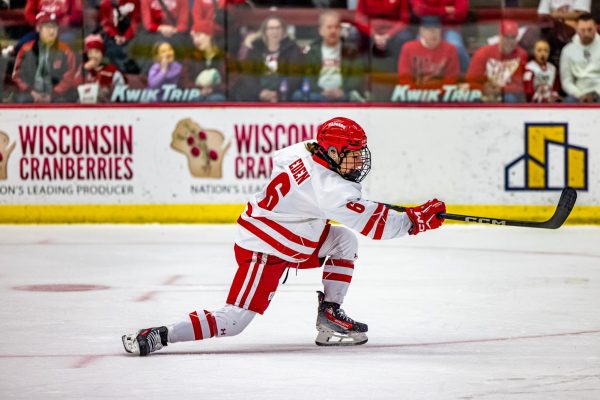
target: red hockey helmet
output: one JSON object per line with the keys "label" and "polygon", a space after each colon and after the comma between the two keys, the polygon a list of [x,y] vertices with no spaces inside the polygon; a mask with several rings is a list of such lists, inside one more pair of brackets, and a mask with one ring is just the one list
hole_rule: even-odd
{"label": "red hockey helmet", "polygon": [[323,123],[319,128],[317,135],[317,142],[327,151],[332,145],[340,154],[344,153],[348,150],[359,150],[367,146],[367,138],[365,133],[361,126],[354,121],[350,119],[342,117],[335,117]]}
{"label": "red hockey helmet", "polygon": [[[357,123],[350,119],[342,117],[335,117],[323,123],[319,128],[317,135],[317,142],[321,149],[321,151],[318,155],[327,162],[332,170],[338,173],[345,179],[357,182],[362,181],[371,169],[371,159],[370,152],[367,146],[367,137],[362,127]],[[337,162],[331,158],[330,151],[333,147],[336,151],[339,159]],[[349,153],[352,153],[352,157],[348,158]]]}

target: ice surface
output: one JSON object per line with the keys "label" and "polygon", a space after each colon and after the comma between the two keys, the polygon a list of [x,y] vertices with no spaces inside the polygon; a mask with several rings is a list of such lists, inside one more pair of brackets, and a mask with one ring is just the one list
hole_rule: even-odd
{"label": "ice surface", "polygon": [[[600,227],[564,227],[556,231],[498,227],[447,226],[431,233],[384,242],[361,239],[359,260],[344,308],[350,316],[369,324],[369,344],[354,348],[325,348],[314,346],[317,291],[320,287],[321,270],[292,271],[286,284],[280,287],[270,308],[238,337],[174,344],[146,358],[128,356],[122,349],[120,335],[139,328],[170,323],[187,317],[190,311],[221,307],[235,271],[232,243],[235,226],[4,226],[0,227],[0,399],[93,399],[98,398],[201,399],[600,399]],[[47,292],[16,290],[17,286],[57,284],[106,285],[109,289],[77,292]]]}

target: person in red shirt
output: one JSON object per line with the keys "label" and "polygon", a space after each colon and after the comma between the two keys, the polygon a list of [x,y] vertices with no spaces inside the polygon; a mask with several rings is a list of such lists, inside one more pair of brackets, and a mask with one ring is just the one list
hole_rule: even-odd
{"label": "person in red shirt", "polygon": [[395,64],[402,47],[405,42],[414,38],[414,34],[408,29],[410,20],[409,0],[358,0],[356,12],[355,24],[358,30],[364,35],[368,36],[370,41],[372,54],[377,60],[372,60],[372,69],[375,71],[386,72],[391,72],[395,70]]}
{"label": "person in red shirt", "polygon": [[104,41],[101,36],[96,34],[87,36],[84,41],[84,47],[86,55],[83,66],[83,75],[80,70],[76,78],[77,84],[92,83],[97,83],[99,87],[97,102],[109,102],[113,88],[117,85],[122,85],[126,83],[124,76],[115,65],[103,62],[104,50]]}
{"label": "person in red shirt", "polygon": [[205,24],[211,24],[213,27],[213,34],[223,33],[226,29],[226,24],[230,23],[231,15],[226,14],[226,10],[229,6],[246,4],[246,0],[193,0],[192,13],[192,25]]}
{"label": "person in red shirt", "polygon": [[189,0],[161,0],[141,0],[141,5],[142,19],[144,27],[148,32],[159,33],[163,35],[165,39],[173,37],[177,33],[182,33],[187,32],[189,20]]}
{"label": "person in red shirt", "polygon": [[232,13],[227,12],[233,7],[247,4],[246,0],[193,0],[192,11],[192,26],[212,26],[211,36],[217,45],[224,48],[226,44],[229,54],[237,54],[240,39],[236,30],[232,28],[235,24]]}
{"label": "person in red shirt", "polygon": [[56,13],[57,24],[62,28],[67,28],[70,26],[77,27],[81,27],[83,16],[83,6],[81,0],[27,0],[24,11],[25,20],[32,26],[36,27],[36,15],[40,12]]}
{"label": "person in red shirt", "polygon": [[444,40],[455,46],[458,53],[460,64],[462,74],[467,71],[470,61],[470,57],[464,43],[461,33],[461,25],[466,21],[469,7],[469,0],[411,0],[412,10],[415,16],[422,18],[428,16],[435,16],[439,17],[444,28],[443,33]]}
{"label": "person in red shirt", "polygon": [[446,84],[452,84],[457,82],[460,74],[459,62],[457,50],[453,45],[442,39],[442,28],[438,17],[431,16],[422,18],[419,30],[419,39],[407,42],[403,47],[398,62],[399,85],[409,85],[413,88],[437,89]]}
{"label": "person in red shirt", "polygon": [[139,0],[102,0],[100,6],[100,21],[105,38],[104,44],[105,50],[105,54],[121,71],[129,73],[138,73],[139,69],[133,61],[128,59],[127,53],[129,45],[137,32],[141,17],[140,4]]}
{"label": "person in red shirt", "polygon": [[480,88],[483,92],[482,100],[486,102],[524,102],[523,78],[524,68],[527,61],[527,54],[525,50],[519,47],[517,42],[518,26],[514,20],[503,20],[500,27],[500,39],[498,44],[487,45],[478,49],[474,55],[465,79],[475,88]]}

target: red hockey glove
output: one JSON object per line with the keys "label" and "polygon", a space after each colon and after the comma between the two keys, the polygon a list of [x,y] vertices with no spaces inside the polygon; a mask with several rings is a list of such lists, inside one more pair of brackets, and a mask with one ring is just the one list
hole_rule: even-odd
{"label": "red hockey glove", "polygon": [[409,232],[410,235],[416,235],[421,232],[432,229],[436,229],[442,225],[444,218],[437,216],[438,213],[445,213],[446,211],[445,203],[436,199],[433,199],[417,207],[411,208],[407,208],[406,212],[413,225]]}

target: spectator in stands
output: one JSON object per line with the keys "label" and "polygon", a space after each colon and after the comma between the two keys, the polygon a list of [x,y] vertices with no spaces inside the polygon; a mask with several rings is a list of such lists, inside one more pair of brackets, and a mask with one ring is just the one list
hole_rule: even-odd
{"label": "spectator in stands", "polygon": [[212,102],[225,101],[225,55],[223,49],[217,46],[212,35],[213,31],[212,22],[205,20],[196,20],[190,33],[195,47],[189,58],[184,61],[183,76],[183,86],[188,87],[196,87],[200,89],[201,95],[196,101],[207,101]]}
{"label": "spectator in stands", "polygon": [[187,33],[189,18],[189,0],[141,0],[141,8],[143,25],[148,32],[161,34],[163,38],[170,38],[180,34]]}
{"label": "spectator in stands", "polygon": [[410,20],[409,0],[358,0],[356,12],[356,25],[359,30],[370,38],[372,55],[375,59],[372,60],[372,70],[380,72],[394,72],[399,54],[404,43],[414,38],[414,34],[408,29]]}
{"label": "spectator in stands", "polygon": [[289,100],[289,96],[299,89],[302,77],[302,54],[296,43],[287,36],[287,26],[279,17],[271,16],[263,21],[259,30],[261,36],[253,42],[246,59],[240,61],[238,70],[240,75],[234,93],[238,100],[247,101],[259,101],[272,103]]}
{"label": "spectator in stands", "polygon": [[524,75],[524,90],[528,102],[543,103],[552,103],[560,100],[558,79],[556,67],[548,61],[550,53],[550,46],[548,42],[544,40],[540,40],[535,43],[533,53],[533,59],[526,64]]}
{"label": "spectator in stands", "polygon": [[359,55],[357,47],[346,42],[341,36],[341,18],[338,12],[329,9],[319,15],[319,32],[320,38],[311,43],[304,60],[305,64],[304,73],[305,79],[300,90],[295,91],[293,101],[311,101],[324,102],[353,101],[362,102],[366,101],[364,76],[367,68],[364,58]]}
{"label": "spectator in stands", "polygon": [[525,65],[527,61],[527,54],[525,50],[519,47],[517,42],[518,26],[514,20],[503,20],[500,27],[500,36],[498,44],[493,44],[481,47],[474,54],[466,77],[467,81],[475,88],[480,88],[483,93],[482,100],[486,102],[523,102],[525,99],[522,80]]}
{"label": "spectator in stands", "polygon": [[83,16],[83,7],[82,0],[27,0],[24,11],[25,19],[30,25],[35,27],[37,23],[36,18],[37,14],[43,11],[49,13],[55,13],[57,17],[56,20],[58,25],[62,28],[77,27],[81,27]]}
{"label": "spectator in stands", "polygon": [[577,34],[573,37],[572,42],[565,46],[562,52],[560,60],[560,72],[562,87],[567,96],[565,102],[577,102],[586,103],[599,101],[600,91],[600,37],[597,31],[597,26],[591,15],[586,13],[579,16],[577,22],[576,28]]}
{"label": "spectator in stands", "polygon": [[20,103],[30,102],[41,103],[74,101],[76,96],[74,89],[74,79],[76,68],[74,54],[66,44],[58,40],[58,26],[56,14],[43,11],[36,16],[39,37],[24,44],[18,53],[13,72],[13,79],[19,90],[16,101]]}
{"label": "spectator in stands", "polygon": [[[174,49],[169,42],[163,41],[155,44],[153,51],[155,62],[150,68],[148,75],[148,87],[152,89],[163,89],[163,85],[179,85],[182,72],[182,64],[176,61],[175,60],[175,53]],[[158,99],[161,100],[162,96]]]}
{"label": "spectator in stands", "polygon": [[[24,11],[25,19],[29,25],[36,28],[36,17],[39,12],[55,13],[58,24],[60,28],[60,40],[71,46],[75,44],[78,35],[72,30],[78,27],[79,31],[82,27],[83,13],[83,7],[82,0],[27,0]],[[38,38],[38,31],[35,29],[22,36],[15,46],[12,54],[18,53],[21,48],[25,43]]]}
{"label": "spectator in stands", "polygon": [[413,88],[437,89],[446,84],[453,84],[457,82],[460,74],[460,67],[458,53],[453,45],[442,39],[442,30],[440,18],[436,16],[421,17],[421,22],[419,30],[419,39],[407,42],[403,47],[398,62],[399,85],[409,85]]}
{"label": "spectator in stands", "polygon": [[213,35],[224,32],[226,28],[226,10],[228,3],[233,2],[230,0],[193,0],[192,13],[192,25],[202,24],[205,26],[212,26],[214,31],[210,33]]}
{"label": "spectator in stands", "polygon": [[443,39],[453,45],[457,50],[460,63],[460,69],[463,74],[467,71],[470,61],[470,57],[466,48],[460,30],[462,25],[466,20],[469,7],[469,0],[411,0],[413,13],[420,18],[427,16],[436,16],[441,18],[441,22],[444,27],[443,34]]}
{"label": "spectator in stands", "polygon": [[76,77],[77,84],[85,84],[94,83],[98,85],[98,93],[96,102],[102,103],[110,101],[113,88],[118,85],[122,85],[126,83],[123,74],[119,71],[115,65],[104,62],[104,41],[101,35],[95,34],[86,36],[84,43],[85,55],[83,66],[83,75],[79,72]]}
{"label": "spectator in stands", "polygon": [[104,44],[105,48],[105,55],[116,65],[118,69],[126,73],[139,73],[139,68],[133,60],[129,59],[127,54],[129,45],[137,32],[140,21],[140,0],[102,0],[100,6],[100,20],[105,40]]}
{"label": "spectator in stands", "polygon": [[156,43],[168,41],[180,57],[193,47],[192,46],[188,31],[189,17],[189,0],[140,0],[142,21],[144,29],[138,32],[130,46],[130,53],[142,70],[142,72],[146,71],[152,62],[151,51]]}
{"label": "spectator in stands", "polygon": [[[192,26],[198,23],[203,24],[211,24],[213,31],[211,35],[216,45],[225,50],[229,55],[237,55],[240,47],[240,41],[239,32],[235,29],[237,25],[234,19],[234,14],[230,11],[235,7],[247,7],[257,5],[255,1],[241,0],[189,0],[193,1],[192,12]],[[276,7],[279,4],[271,4]]]}
{"label": "spectator in stands", "polygon": [[558,64],[562,48],[570,42],[575,33],[575,26],[577,17],[584,13],[589,13],[591,9],[591,0],[540,0],[538,7],[538,15],[540,19],[538,26],[534,26],[529,28],[521,42],[525,48],[532,48],[531,44],[540,38],[544,38],[548,40],[551,48],[551,53],[549,59],[552,63]]}
{"label": "spectator in stands", "polygon": [[584,13],[590,13],[591,9],[591,0],[540,0],[538,8],[538,14],[541,16],[546,16],[551,18],[555,21],[560,22],[575,28],[577,22],[577,18]]}

